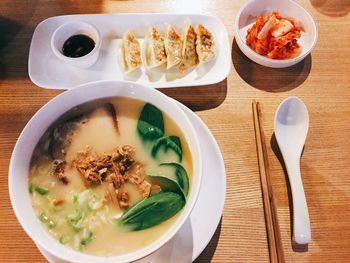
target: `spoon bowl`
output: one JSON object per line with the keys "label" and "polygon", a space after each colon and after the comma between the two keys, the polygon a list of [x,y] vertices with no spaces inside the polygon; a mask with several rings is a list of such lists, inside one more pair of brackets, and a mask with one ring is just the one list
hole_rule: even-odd
{"label": "spoon bowl", "polygon": [[307,135],[309,126],[309,115],[306,106],[300,98],[296,97],[289,97],[280,104],[275,115],[275,133],[276,139],[282,154],[287,171],[291,188],[293,201],[293,218],[294,226],[293,237],[295,242],[299,244],[307,244],[311,239],[310,221],[308,211],[300,170],[300,159]]}
{"label": "spoon bowl", "polygon": [[279,146],[284,148],[283,151],[295,151],[301,154],[306,138],[308,132],[309,124],[309,118],[308,111],[303,101],[296,97],[289,97],[281,103],[279,107],[276,112],[275,127],[276,136],[279,136],[278,140],[284,143]]}

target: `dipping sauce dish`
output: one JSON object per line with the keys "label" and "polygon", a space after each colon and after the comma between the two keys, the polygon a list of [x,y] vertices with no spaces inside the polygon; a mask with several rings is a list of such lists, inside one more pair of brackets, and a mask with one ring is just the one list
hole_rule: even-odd
{"label": "dipping sauce dish", "polygon": [[56,29],[52,36],[51,41],[51,46],[52,50],[57,57],[66,63],[72,66],[80,68],[87,68],[93,65],[98,59],[101,46],[101,38],[100,33],[95,26],[81,21],[76,21],[72,22],[68,22],[62,25]]}

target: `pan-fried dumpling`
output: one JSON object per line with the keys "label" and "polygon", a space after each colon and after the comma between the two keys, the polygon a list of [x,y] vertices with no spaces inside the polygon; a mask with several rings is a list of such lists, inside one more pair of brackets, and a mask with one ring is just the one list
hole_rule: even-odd
{"label": "pan-fried dumpling", "polygon": [[194,28],[190,22],[187,22],[185,27],[184,28],[183,38],[184,38],[183,46],[182,51],[182,63],[179,70],[183,71],[198,64],[198,57],[196,51],[196,37],[197,39],[196,33]]}
{"label": "pan-fried dumpling", "polygon": [[140,67],[142,63],[141,56],[141,47],[139,42],[133,32],[129,31],[128,31],[124,34],[122,42],[122,48],[124,64],[124,69],[126,73],[130,72]]}
{"label": "pan-fried dumpling", "polygon": [[182,39],[181,35],[179,35],[174,27],[170,25],[167,25],[166,35],[165,42],[165,47],[167,58],[167,69],[168,69],[180,63],[181,61],[182,43]]}
{"label": "pan-fried dumpling", "polygon": [[196,43],[196,50],[198,55],[199,63],[200,64],[207,62],[212,59],[215,55],[215,46],[213,37],[211,33],[202,24],[198,24],[196,27],[197,38]]}
{"label": "pan-fried dumpling", "polygon": [[165,49],[164,38],[157,30],[155,27],[151,27],[145,39],[145,49],[146,65],[151,68],[159,66],[166,62],[167,58],[166,57]]}

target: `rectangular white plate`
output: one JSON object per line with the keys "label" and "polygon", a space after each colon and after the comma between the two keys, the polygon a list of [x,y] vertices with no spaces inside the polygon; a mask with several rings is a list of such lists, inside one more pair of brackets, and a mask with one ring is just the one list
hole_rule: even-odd
{"label": "rectangular white plate", "polygon": [[[41,22],[36,28],[32,38],[29,56],[29,75],[32,81],[37,85],[44,88],[59,89],[70,89],[77,85],[99,80],[128,80],[153,87],[172,87],[206,85],[219,82],[226,78],[231,68],[231,55],[227,31],[223,23],[217,18],[212,16],[193,14],[167,14],[152,13],[148,14],[98,14],[74,15],[51,17]],[[138,71],[125,75],[120,62],[120,45],[123,34],[128,30],[133,30],[140,41],[151,26],[155,26],[164,33],[166,23],[172,24],[181,32],[182,25],[187,17],[194,24],[201,23],[212,32],[218,53],[215,59],[197,68],[191,70],[185,74],[179,74],[174,70],[166,71],[164,67],[151,70],[147,70],[143,67]],[[102,45],[99,59],[90,69],[80,69],[66,64],[55,56],[50,45],[51,37],[54,31],[63,23],[80,20],[95,25],[102,35]]]}

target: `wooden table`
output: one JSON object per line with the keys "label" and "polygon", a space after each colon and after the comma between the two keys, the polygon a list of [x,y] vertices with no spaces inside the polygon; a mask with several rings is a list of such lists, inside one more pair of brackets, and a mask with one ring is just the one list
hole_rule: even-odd
{"label": "wooden table", "polygon": [[[268,69],[251,62],[240,52],[234,39],[233,25],[236,13],[245,1],[217,0],[160,0],[110,1],[104,0],[84,1],[62,0],[1,0],[0,5],[0,233],[0,262],[45,262],[31,240],[24,232],[14,216],[8,196],[8,165],[13,147],[22,129],[33,114],[46,102],[61,92],[39,88],[30,81],[27,71],[27,64],[30,41],[34,29],[39,22],[51,16],[76,13],[157,12],[201,12],[219,17],[227,27],[232,45],[232,69],[227,79],[219,84],[203,87],[170,89],[161,91],[191,107],[207,124],[218,141],[224,157],[227,173],[227,195],[224,213],[220,224],[213,238],[196,262],[268,262],[269,259],[252,117],[251,102],[254,97],[262,103],[263,120],[274,187],[277,199],[278,212],[282,233],[286,262],[350,262],[350,148],[349,144],[350,124],[350,2],[346,0],[300,0],[301,4],[312,13],[318,24],[319,36],[318,43],[312,54],[299,64],[287,69]],[[282,99],[294,94],[304,100],[310,112],[310,129],[301,163],[302,176],[310,214],[313,241],[306,247],[292,246],[291,239],[290,192],[273,131],[274,111]]]}

